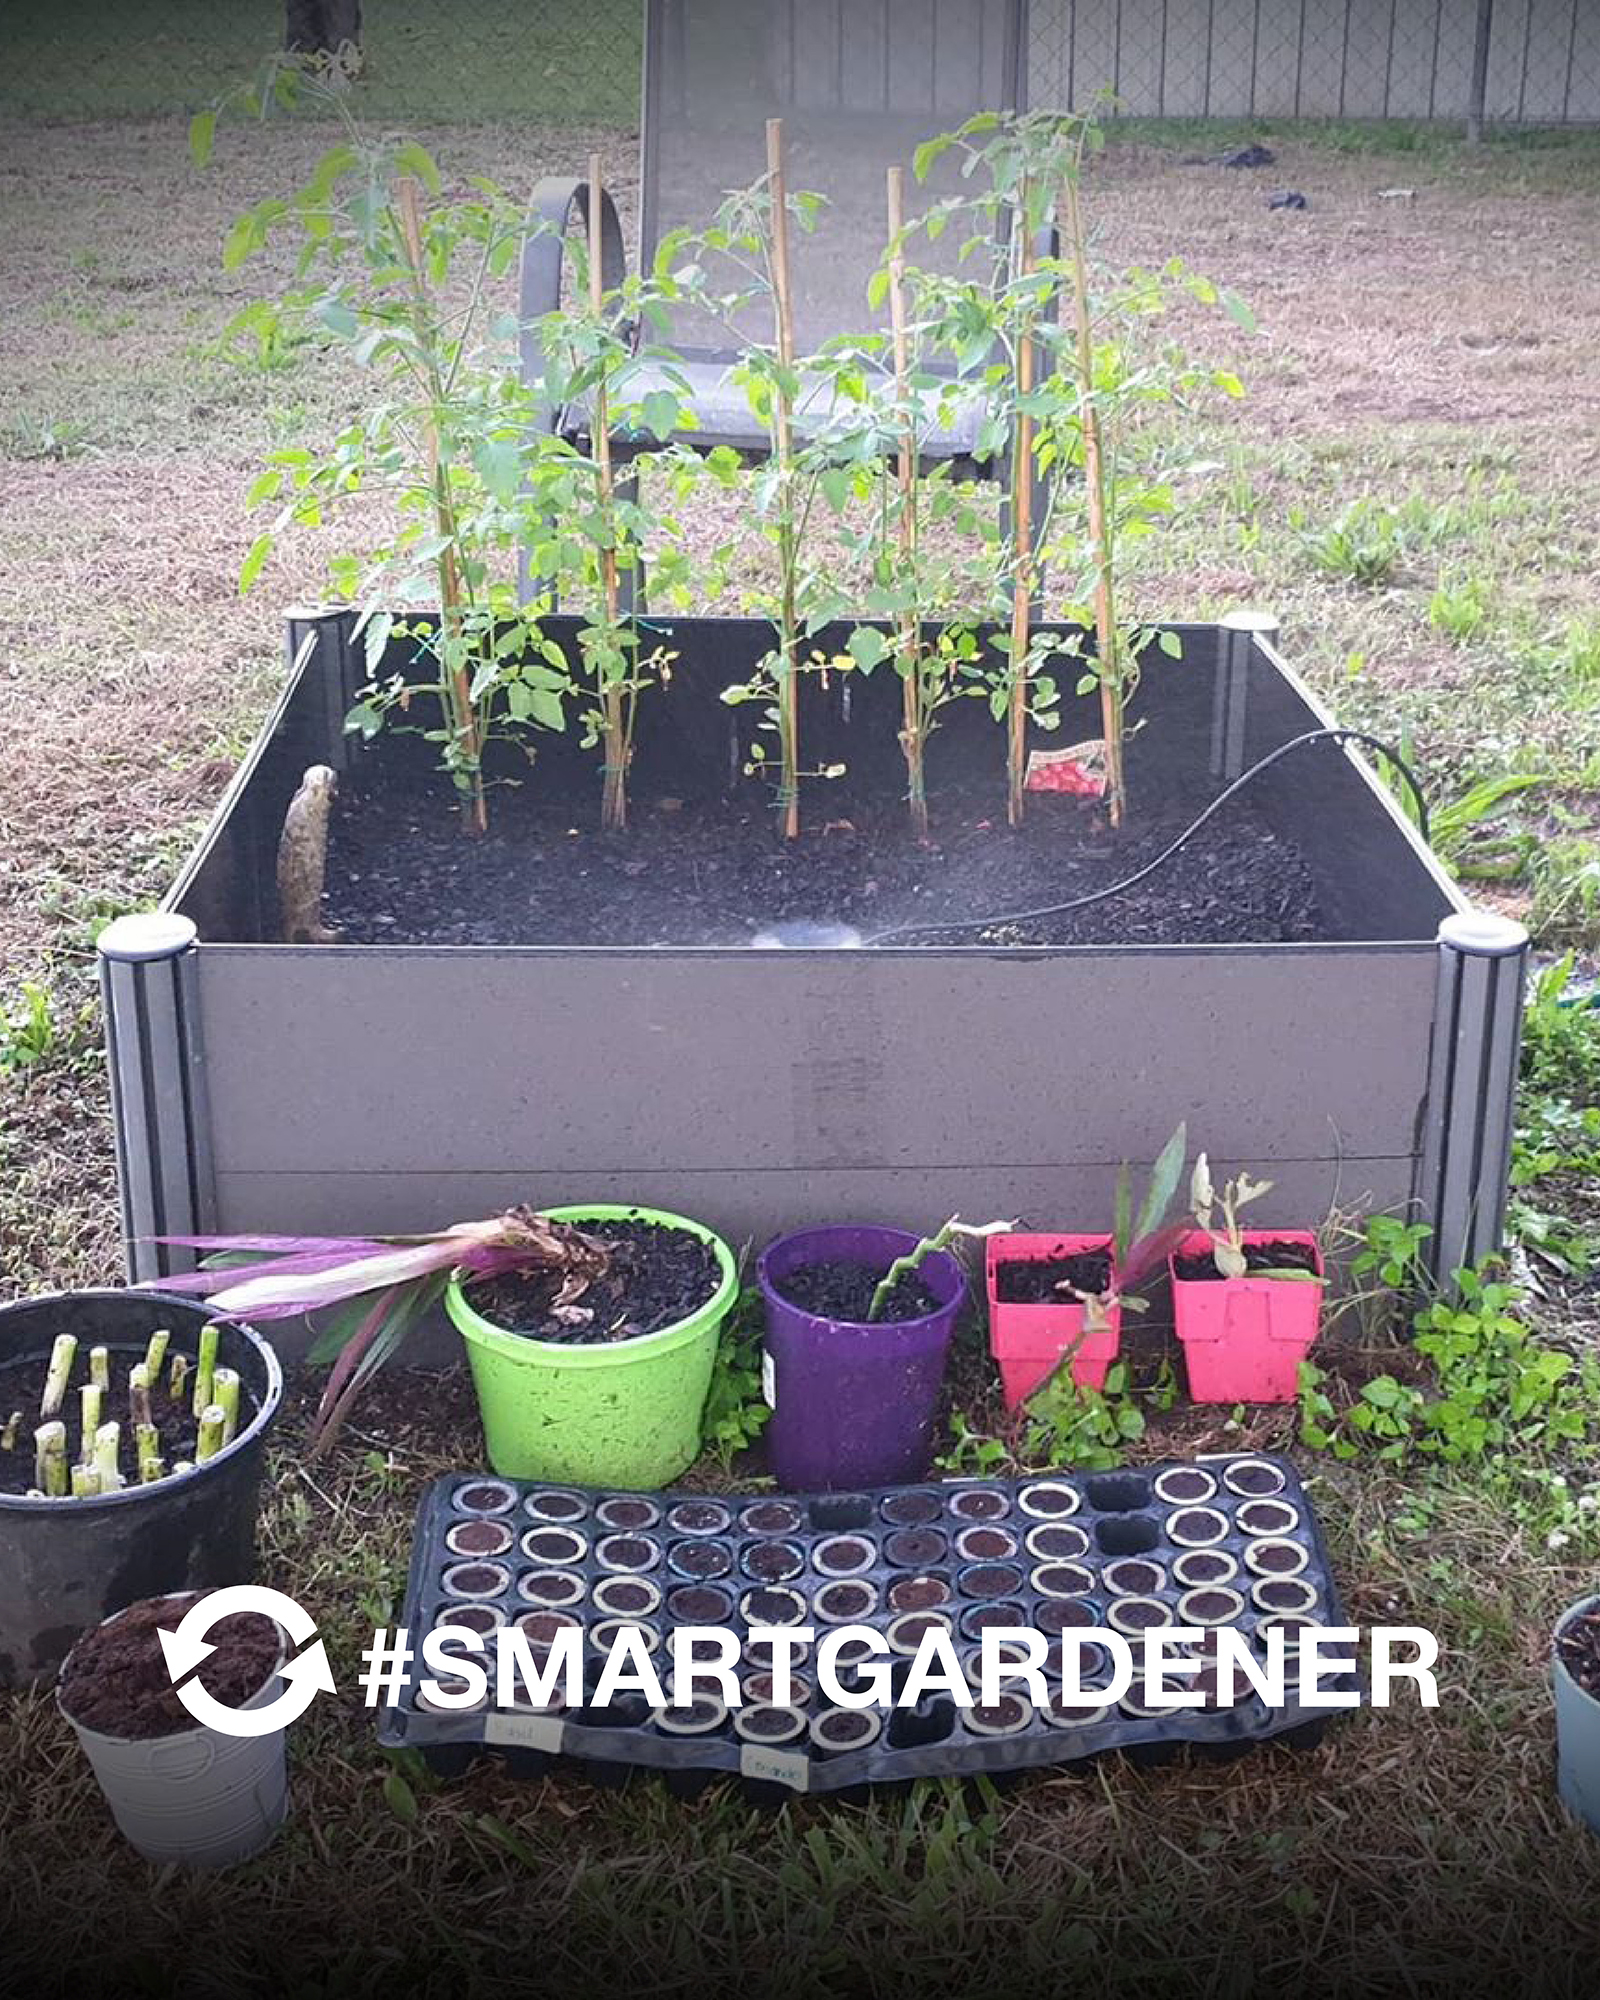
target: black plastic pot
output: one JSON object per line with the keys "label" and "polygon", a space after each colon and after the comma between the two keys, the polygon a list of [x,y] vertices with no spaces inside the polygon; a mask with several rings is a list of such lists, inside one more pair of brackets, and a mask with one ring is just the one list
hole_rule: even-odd
{"label": "black plastic pot", "polygon": [[[0,1687],[50,1681],[79,1633],[141,1598],[247,1582],[253,1574],[259,1486],[266,1435],[279,1414],[283,1375],[272,1349],[249,1327],[222,1324],[218,1360],[239,1373],[247,1419],[225,1451],[187,1475],[90,1499],[36,1499],[0,1493]],[[140,1357],[153,1327],[170,1326],[176,1348],[193,1352],[200,1327],[215,1317],[208,1308],[176,1295],[104,1289],[51,1295],[0,1308],[0,1367],[47,1357],[57,1334],[76,1335],[80,1354],[96,1343],[111,1348],[114,1368]]]}

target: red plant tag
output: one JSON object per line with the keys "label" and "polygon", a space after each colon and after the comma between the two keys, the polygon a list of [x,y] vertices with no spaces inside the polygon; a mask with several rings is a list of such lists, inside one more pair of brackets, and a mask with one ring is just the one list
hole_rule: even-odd
{"label": "red plant tag", "polygon": [[1099,798],[1105,794],[1104,745],[1100,738],[1057,749],[1030,751],[1025,777],[1025,790],[1056,792]]}

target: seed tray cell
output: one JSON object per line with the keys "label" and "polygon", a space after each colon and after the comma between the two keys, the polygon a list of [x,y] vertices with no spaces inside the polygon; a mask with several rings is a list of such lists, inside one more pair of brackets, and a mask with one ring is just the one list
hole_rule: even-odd
{"label": "seed tray cell", "polygon": [[[414,1748],[447,1772],[489,1747],[532,1770],[556,1754],[588,1758],[596,1775],[656,1768],[683,1791],[734,1773],[762,1793],[833,1792],[934,1776],[997,1775],[1123,1751],[1150,1762],[1187,1745],[1223,1757],[1272,1739],[1316,1740],[1328,1713],[1290,1703],[1271,1710],[1250,1690],[1224,1710],[1203,1642],[1195,1685],[1210,1698],[1202,1708],[1149,1711],[1133,1696],[1096,1706],[1034,1705],[1020,1688],[965,1711],[944,1694],[885,1711],[843,1709],[821,1694],[811,1646],[796,1650],[790,1703],[777,1704],[770,1645],[750,1635],[759,1626],[871,1627],[888,1641],[897,1692],[924,1633],[941,1628],[974,1674],[985,1630],[1029,1626],[1053,1640],[1064,1631],[1103,1628],[1136,1643],[1152,1627],[1238,1628],[1262,1651],[1266,1632],[1345,1622],[1316,1519],[1293,1467],[1273,1456],[1235,1455],[1136,1470],[947,1482],[865,1492],[751,1497],[593,1491],[460,1472],[433,1482],[419,1511],[403,1621],[416,1635],[455,1622],[487,1635],[510,1623],[538,1650],[573,1626],[586,1633],[585,1693],[597,1688],[602,1650],[623,1627],[636,1627],[666,1680],[674,1630],[717,1625],[740,1637],[739,1702],[729,1709],[708,1688],[691,1703],[658,1711],[636,1693],[568,1710],[561,1704],[445,1711],[419,1694],[429,1675],[418,1662],[399,1703],[382,1712],[380,1740]],[[1102,1650],[1085,1653],[1084,1686],[1109,1686],[1110,1657]],[[863,1670],[847,1654],[840,1681]]]}

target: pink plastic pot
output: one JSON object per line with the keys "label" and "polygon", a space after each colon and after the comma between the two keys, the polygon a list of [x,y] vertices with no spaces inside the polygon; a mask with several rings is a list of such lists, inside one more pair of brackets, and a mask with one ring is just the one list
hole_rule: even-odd
{"label": "pink plastic pot", "polygon": [[1081,1387],[1102,1389],[1108,1369],[1120,1350],[1121,1305],[1109,1308],[1106,1328],[1085,1332],[1086,1306],[1072,1299],[1037,1304],[1005,1303],[998,1298],[998,1272],[1003,1265],[1051,1261],[1088,1252],[1112,1250],[1111,1235],[1050,1235],[1030,1233],[1000,1233],[986,1240],[986,1277],[991,1351],[1000,1368],[1007,1407],[1014,1408],[1036,1391],[1070,1352],[1072,1378]]}
{"label": "pink plastic pot", "polygon": [[[1178,1259],[1211,1253],[1213,1239],[1198,1230],[1182,1239],[1172,1258],[1172,1291],[1175,1327],[1184,1348],[1190,1399],[1205,1403],[1289,1403],[1298,1396],[1298,1369],[1316,1339],[1324,1286],[1306,1280],[1276,1279],[1253,1274],[1239,1279],[1180,1279],[1175,1272]],[[1320,1248],[1312,1232],[1282,1229],[1241,1232],[1244,1247],[1283,1241],[1311,1248],[1319,1277],[1324,1270]]]}

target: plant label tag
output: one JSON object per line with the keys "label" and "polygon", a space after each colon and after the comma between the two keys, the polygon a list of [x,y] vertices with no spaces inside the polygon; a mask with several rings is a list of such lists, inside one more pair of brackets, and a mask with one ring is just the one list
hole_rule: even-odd
{"label": "plant label tag", "polygon": [[797,1791],[808,1790],[810,1761],[807,1756],[746,1743],[740,1749],[740,1772],[743,1777],[776,1783]]}
{"label": "plant label tag", "polygon": [[1061,792],[1094,798],[1103,797],[1106,787],[1103,741],[1095,739],[1062,748],[1031,750],[1028,756],[1024,782],[1025,790]]}
{"label": "plant label tag", "polygon": [[491,1746],[517,1747],[558,1753],[563,1747],[564,1723],[560,1716],[528,1713],[505,1712],[496,1710],[485,1718],[484,1741]]}
{"label": "plant label tag", "polygon": [[771,1353],[763,1348],[761,1367],[761,1387],[763,1399],[771,1409],[776,1409],[775,1365]]}

